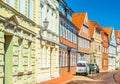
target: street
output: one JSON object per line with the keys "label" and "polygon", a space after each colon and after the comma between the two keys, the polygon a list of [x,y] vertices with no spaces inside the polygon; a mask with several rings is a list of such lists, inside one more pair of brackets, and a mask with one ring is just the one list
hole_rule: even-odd
{"label": "street", "polygon": [[119,84],[115,82],[114,78],[114,74],[118,72],[114,71],[112,72],[103,72],[96,74],[91,74],[88,76],[74,76],[73,79],[65,83],[66,84]]}

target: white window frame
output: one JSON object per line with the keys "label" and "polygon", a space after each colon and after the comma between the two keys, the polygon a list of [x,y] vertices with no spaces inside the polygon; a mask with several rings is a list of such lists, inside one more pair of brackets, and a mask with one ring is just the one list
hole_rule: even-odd
{"label": "white window frame", "polygon": [[28,17],[33,20],[34,12],[34,0],[28,0]]}
{"label": "white window frame", "polygon": [[18,11],[23,14],[25,14],[25,0],[18,0]]}

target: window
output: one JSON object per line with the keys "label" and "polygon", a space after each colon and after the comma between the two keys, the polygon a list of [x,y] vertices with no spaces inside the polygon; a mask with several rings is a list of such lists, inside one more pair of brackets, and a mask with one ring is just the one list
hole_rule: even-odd
{"label": "window", "polygon": [[60,36],[63,36],[63,29],[61,23],[60,26]]}
{"label": "window", "polygon": [[85,63],[77,63],[77,67],[85,67]]}
{"label": "window", "polygon": [[71,14],[69,10],[67,10],[67,20],[68,18],[71,22]]}
{"label": "window", "polygon": [[66,54],[67,53],[63,52],[64,64],[63,66],[66,66],[66,62],[67,64],[66,59]]}
{"label": "window", "polygon": [[65,60],[64,55],[64,51],[62,51],[62,54],[63,58],[62,56],[63,61],[63,65],[61,66],[65,66]]}
{"label": "window", "polygon": [[99,34],[100,34],[100,31],[97,27],[95,31],[95,32]]}
{"label": "window", "polygon": [[54,24],[55,20],[55,12],[52,12],[52,17],[51,15],[52,21],[51,19],[52,29],[51,29],[54,33],[55,31],[55,26],[54,28],[55,24],[54,26],[55,22]]}
{"label": "window", "polygon": [[68,35],[67,37],[68,33],[68,30],[66,28],[66,38],[68,41]]}
{"label": "window", "polygon": [[66,28],[64,26],[64,33],[63,37],[66,38]]}
{"label": "window", "polygon": [[70,60],[70,66],[72,66],[73,62],[73,56],[71,52],[70,57],[71,55]]}
{"label": "window", "polygon": [[66,59],[66,66],[68,66],[68,57],[67,53],[65,53]]}
{"label": "window", "polygon": [[43,26],[44,16],[45,12],[44,14],[44,5],[41,4],[40,7],[41,11],[40,12],[40,25]]}
{"label": "window", "polygon": [[102,51],[104,54],[104,48],[103,46]]}
{"label": "window", "polygon": [[59,3],[59,7],[61,12],[64,14],[65,14],[65,8],[63,4],[61,3]]}
{"label": "window", "polygon": [[84,39],[80,38],[80,47],[83,47],[83,40]]}
{"label": "window", "polygon": [[15,1],[13,0],[5,0],[6,3],[13,7],[14,7],[15,3]]}
{"label": "window", "polygon": [[60,50],[60,67],[64,66],[63,65],[63,57],[62,50]]}
{"label": "window", "polygon": [[33,20],[33,16],[34,12],[33,13],[34,7],[34,0],[28,0],[28,17]]}
{"label": "window", "polygon": [[18,11],[23,14],[25,14],[25,0],[18,0]]}
{"label": "window", "polygon": [[47,67],[48,59],[47,52],[48,54],[47,49],[45,46],[42,46],[41,51],[41,67]]}
{"label": "window", "polygon": [[99,46],[99,53],[101,51],[100,44]]}
{"label": "window", "polygon": [[72,42],[74,42],[74,34],[72,32]]}
{"label": "window", "polygon": [[86,48],[86,40],[84,38],[84,48]]}
{"label": "window", "polygon": [[108,64],[107,63],[106,59],[105,61],[104,59],[104,65]]}

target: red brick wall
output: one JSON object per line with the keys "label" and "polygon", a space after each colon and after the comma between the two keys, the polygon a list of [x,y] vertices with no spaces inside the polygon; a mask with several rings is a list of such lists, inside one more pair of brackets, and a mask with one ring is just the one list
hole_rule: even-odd
{"label": "red brick wall", "polygon": [[78,50],[86,53],[90,52],[90,49],[82,48],[83,47],[78,47]]}
{"label": "red brick wall", "polygon": [[[108,58],[108,54],[103,53],[102,56],[102,70],[108,70]],[[107,60],[106,63],[106,65],[104,65],[104,60]]]}
{"label": "red brick wall", "polygon": [[60,37],[60,43],[73,48],[77,48],[77,45],[69,41],[62,37]]}

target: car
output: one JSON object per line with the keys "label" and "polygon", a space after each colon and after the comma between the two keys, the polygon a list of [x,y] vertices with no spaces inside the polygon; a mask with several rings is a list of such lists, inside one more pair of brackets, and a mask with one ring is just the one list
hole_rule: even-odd
{"label": "car", "polygon": [[79,61],[77,62],[76,71],[76,75],[81,74],[85,74],[87,76],[89,73],[89,66],[87,62],[85,61]]}
{"label": "car", "polygon": [[89,72],[90,73],[92,72],[99,73],[100,70],[98,65],[95,63],[89,63],[89,69],[90,67]]}

